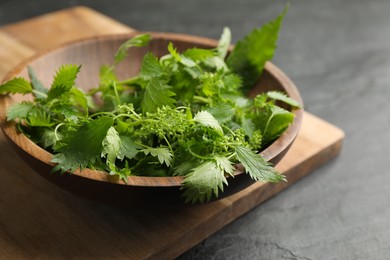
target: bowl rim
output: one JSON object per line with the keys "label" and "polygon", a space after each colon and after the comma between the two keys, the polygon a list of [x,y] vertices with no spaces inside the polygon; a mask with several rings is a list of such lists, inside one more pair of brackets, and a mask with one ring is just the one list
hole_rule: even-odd
{"label": "bowl rim", "polygon": [[[25,59],[5,74],[1,81],[2,82],[8,81],[16,76],[32,62],[49,54],[67,47],[90,42],[106,40],[126,40],[140,34],[147,33],[151,35],[152,39],[175,40],[195,43],[203,45],[211,45],[216,46],[218,42],[217,40],[204,37],[178,33],[143,31],[137,31],[135,32],[95,36],[69,41],[59,45],[40,51]],[[264,69],[284,87],[287,94],[301,104],[301,108],[293,108],[294,120],[281,136],[259,154],[269,161],[271,161],[290,146],[298,134],[303,118],[303,102],[300,94],[296,86],[284,72],[271,62],[267,61],[265,65]],[[110,176],[107,172],[94,170],[86,168],[82,170],[77,170],[71,174],[96,181],[107,182],[114,184],[130,186],[155,187],[182,187],[183,176],[154,177],[146,176],[128,176],[126,182],[115,176]],[[52,154],[35,143],[23,134],[17,131],[15,122],[6,120],[5,112],[10,99],[7,95],[0,95],[0,127],[7,138],[26,153],[45,164],[54,168],[55,164],[51,162]],[[242,174],[244,169],[241,164],[237,164],[234,175]],[[232,44],[229,49],[232,50],[234,46]]]}

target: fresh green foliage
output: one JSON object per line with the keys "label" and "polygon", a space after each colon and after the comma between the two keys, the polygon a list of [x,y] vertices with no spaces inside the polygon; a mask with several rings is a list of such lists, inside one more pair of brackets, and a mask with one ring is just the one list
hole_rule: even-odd
{"label": "fresh green foliage", "polygon": [[117,64],[124,60],[127,57],[128,53],[128,49],[132,47],[141,47],[146,46],[149,42],[151,38],[149,34],[142,34],[131,38],[120,46],[117,51],[114,57],[115,64]]}
{"label": "fresh green foliage", "polygon": [[18,118],[26,118],[30,112],[33,108],[34,107],[34,103],[25,101],[24,102],[18,103],[16,103],[9,107],[7,111],[7,120],[9,121],[14,120]]}
{"label": "fresh green foliage", "polygon": [[213,129],[217,132],[222,135],[223,133],[223,131],[219,123],[218,122],[209,112],[205,111],[200,111],[195,115],[194,120],[204,126],[209,127]]}
{"label": "fresh green foliage", "polygon": [[268,97],[272,99],[281,101],[285,103],[294,107],[300,107],[300,104],[295,100],[291,98],[284,93],[279,91],[268,91],[267,94]]}
{"label": "fresh green foliage", "polygon": [[113,118],[103,116],[94,120],[90,120],[83,122],[78,126],[63,133],[63,138],[59,140],[58,149],[56,149],[57,154],[54,155],[52,162],[58,163],[58,168],[63,172],[68,171],[66,170],[74,171],[79,168],[84,168],[98,160],[101,154],[106,154],[102,152],[103,146],[103,142],[107,135],[108,131],[113,124]]}
{"label": "fresh green foliage", "polygon": [[183,184],[184,189],[185,187],[184,195],[186,198],[186,202],[190,202],[194,203],[198,201],[202,203],[211,199],[212,194],[218,197],[219,190],[223,191],[223,185],[227,183],[223,169],[217,166],[215,162],[210,161],[206,161],[192,170],[185,178]]}
{"label": "fresh green foliage", "polygon": [[[218,196],[228,184],[227,177],[234,177],[235,165],[241,162],[247,172],[254,180],[274,182],[285,179],[257,153],[283,133],[293,120],[293,113],[276,105],[281,102],[287,107],[299,107],[298,103],[282,92],[272,91],[260,94],[253,99],[246,98],[244,94],[260,76],[265,63],[273,55],[278,32],[286,9],[277,19],[254,31],[237,43],[232,53],[228,55],[231,37],[230,29],[225,28],[215,49],[192,48],[180,53],[172,43],[168,43],[166,56],[158,57],[149,52],[144,56],[137,76],[120,81],[115,74],[115,66],[127,57],[129,48],[145,46],[152,37],[148,35],[137,35],[120,46],[113,60],[113,65],[105,65],[100,68],[100,84],[86,93],[75,86],[80,65],[63,65],[58,70],[49,89],[45,88],[36,76],[33,70],[29,68],[30,82],[22,78],[16,78],[0,85],[0,93],[32,94],[36,99],[9,106],[7,120],[17,120],[20,129],[33,140],[54,154],[52,161],[57,164],[53,171],[70,172],[88,167],[116,175],[125,182],[131,175],[156,176],[183,176],[183,195],[187,202],[204,202]],[[101,101],[95,103],[99,96]]]}
{"label": "fresh green foliage", "polygon": [[286,7],[284,11],[274,20],[266,24],[260,28],[255,28],[252,32],[236,43],[236,45],[234,49],[227,59],[227,63],[231,70],[241,76],[245,81],[244,88],[246,91],[250,89],[256,81],[264,68],[265,62],[269,60],[273,57],[280,28],[281,28],[282,22],[288,8]]}
{"label": "fresh green foliage", "polygon": [[162,80],[158,78],[152,78],[144,86],[143,98],[141,103],[142,111],[145,112],[152,112],[158,110],[156,109],[165,105],[172,106],[174,105],[175,101],[172,97],[176,94],[171,91],[171,87]]}
{"label": "fresh green foliage", "polygon": [[25,94],[32,93],[33,89],[29,81],[21,77],[17,77],[13,79],[12,79],[1,85],[0,86],[0,94],[8,93],[17,94],[15,93]]}
{"label": "fresh green foliage", "polygon": [[281,180],[284,180],[284,176],[277,174],[273,167],[268,164],[264,159],[254,152],[248,148],[241,146],[236,146],[235,151],[239,161],[242,163],[245,168],[245,170],[254,180],[258,180],[272,182],[277,182]]}

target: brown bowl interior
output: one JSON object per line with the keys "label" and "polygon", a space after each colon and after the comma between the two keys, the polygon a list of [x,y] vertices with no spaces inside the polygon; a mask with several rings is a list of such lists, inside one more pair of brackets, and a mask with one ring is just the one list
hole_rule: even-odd
{"label": "brown bowl interior", "polygon": [[[49,173],[53,165],[50,161],[52,155],[35,144],[24,135],[17,133],[13,123],[5,121],[5,110],[10,104],[31,98],[27,96],[13,95],[0,97],[0,112],[1,126],[5,134],[21,157],[27,161],[37,172],[54,183],[68,190],[91,198],[96,196],[95,192],[102,195],[101,191],[107,189],[110,193],[114,193],[121,197],[127,192],[134,191],[144,191],[143,197],[147,196],[152,198],[159,195],[162,191],[166,193],[171,193],[177,196],[182,181],[182,177],[137,177],[133,176],[128,178],[127,184],[103,172],[88,169],[70,174],[61,175]],[[22,76],[28,79],[26,66],[31,66],[45,86],[50,86],[56,70],[63,64],[81,64],[82,67],[77,80],[77,86],[84,89],[90,89],[98,84],[99,67],[103,64],[112,64],[114,55],[118,47],[126,40],[135,34],[127,34],[92,38],[65,45],[59,48],[42,53],[22,63],[5,76],[4,81],[8,80],[16,76]],[[173,42],[174,46],[180,51],[193,47],[210,48],[215,47],[217,42],[210,39],[185,35],[165,33],[151,33],[153,38],[148,47],[130,49],[128,58],[124,62],[117,66],[117,75],[122,79],[137,74],[143,57],[146,52],[150,51],[159,56],[166,54],[168,42]],[[286,75],[271,63],[267,63],[263,74],[257,85],[251,90],[250,95],[269,90],[281,90],[286,92],[289,96],[302,103],[298,90]],[[265,158],[274,164],[278,163],[290,147],[297,135],[300,127],[303,113],[302,109],[294,109],[295,117],[294,122],[281,137],[268,147],[261,153]],[[242,168],[238,165],[235,179],[229,180],[229,186],[235,186],[233,182],[242,182],[240,175]],[[100,197],[99,200],[112,201],[112,195],[105,199]]]}

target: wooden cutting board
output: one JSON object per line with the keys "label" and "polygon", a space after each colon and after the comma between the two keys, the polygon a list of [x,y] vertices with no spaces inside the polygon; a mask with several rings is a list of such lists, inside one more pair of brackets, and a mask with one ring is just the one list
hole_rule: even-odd
{"label": "wooden cutting board", "polygon": [[[0,259],[31,258],[47,259],[58,258],[115,258],[138,259],[148,258],[169,259],[180,255],[221,228],[308,174],[337,155],[341,149],[344,133],[336,127],[306,112],[300,134],[290,151],[276,168],[287,176],[288,183],[271,184],[257,183],[238,193],[222,200],[199,206],[190,206],[166,210],[146,210],[120,209],[82,199],[59,189],[37,175],[22,161],[17,156],[6,142],[4,136],[0,134]],[[41,50],[89,36],[130,32],[134,30],[86,7],[75,7],[6,26],[0,28],[0,78],[10,69],[22,60]]]}

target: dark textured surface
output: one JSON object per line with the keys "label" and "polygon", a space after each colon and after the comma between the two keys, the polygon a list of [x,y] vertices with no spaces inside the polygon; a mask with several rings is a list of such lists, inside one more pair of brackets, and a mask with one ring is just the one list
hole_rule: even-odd
{"label": "dark textured surface", "polygon": [[[274,62],[292,78],[301,91],[307,110],[342,128],[347,133],[343,150],[338,158],[259,207],[240,218],[180,257],[180,259],[390,259],[390,178],[388,166],[390,145],[390,1],[339,0],[296,0],[291,3],[290,10],[286,18]],[[74,0],[60,1],[0,0],[0,26],[63,8],[82,4],[93,8],[126,24],[140,30],[165,31],[178,32],[217,38],[225,25],[232,29],[235,41],[253,28],[274,17],[283,9],[284,1],[254,0],[218,0],[182,1],[166,0],[140,1]]]}

